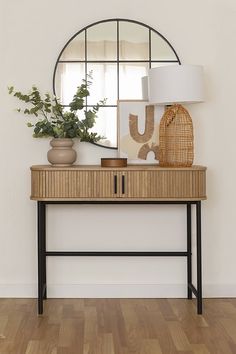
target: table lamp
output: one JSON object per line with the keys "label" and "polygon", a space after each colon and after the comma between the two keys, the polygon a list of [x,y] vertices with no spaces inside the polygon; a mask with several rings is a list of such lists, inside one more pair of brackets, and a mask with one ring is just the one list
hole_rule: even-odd
{"label": "table lamp", "polygon": [[181,167],[187,167],[192,165],[194,156],[193,143],[194,138],[193,133],[193,127],[192,120],[187,110],[181,105],[192,103],[203,102],[204,98],[203,81],[203,67],[198,65],[171,65],[149,69],[149,76],[148,85],[149,103],[168,106],[160,122],[159,135],[159,162],[160,166]]}

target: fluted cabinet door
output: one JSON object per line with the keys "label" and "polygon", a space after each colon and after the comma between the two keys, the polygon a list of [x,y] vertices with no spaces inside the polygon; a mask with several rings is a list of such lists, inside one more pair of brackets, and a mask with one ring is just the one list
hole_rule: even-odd
{"label": "fluted cabinet door", "polygon": [[146,198],[151,199],[155,198],[162,199],[197,199],[195,198],[205,199],[205,171],[197,170],[183,170],[170,169],[166,170],[127,171],[122,173],[125,186],[121,195],[124,198]]}
{"label": "fluted cabinet door", "polygon": [[[150,193],[149,192],[150,187],[149,185],[150,181],[148,181],[148,177],[149,175],[148,171],[129,171],[125,172],[121,172],[120,174],[121,186],[121,197],[126,198],[148,198]],[[123,182],[122,184],[122,180],[123,178]]]}
{"label": "fluted cabinet door", "polygon": [[92,190],[90,196],[90,198],[116,198],[119,194],[119,188],[117,172],[113,171],[108,171],[105,170],[101,171],[93,171],[92,175]]}
{"label": "fluted cabinet door", "polygon": [[49,170],[40,170],[32,171],[32,199],[65,199],[82,198],[86,199],[109,198],[115,198],[119,191],[117,182],[117,188],[115,191],[115,180],[116,172],[110,171],[105,171],[97,170],[99,171],[83,170],[79,171],[67,170],[55,170],[51,169]]}

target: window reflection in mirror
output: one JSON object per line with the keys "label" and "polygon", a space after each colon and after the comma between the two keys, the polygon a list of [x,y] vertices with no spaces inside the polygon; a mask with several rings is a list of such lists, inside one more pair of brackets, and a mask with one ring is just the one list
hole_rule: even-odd
{"label": "window reflection in mirror", "polygon": [[152,54],[152,60],[162,60],[166,61],[171,60],[176,60],[176,56],[174,52],[167,42],[163,40],[161,36],[157,36],[155,32],[153,31],[151,31],[151,40],[152,48],[151,46]]}
{"label": "window reflection in mirror", "polygon": [[83,33],[78,34],[66,47],[63,51],[61,55],[60,60],[63,61],[81,60],[85,60],[85,32],[81,32]]}
{"label": "window reflection in mirror", "polygon": [[138,25],[135,23],[122,21],[119,25],[119,44],[120,60],[149,60],[149,31],[146,27]]}
{"label": "window reflection in mirror", "polygon": [[99,117],[97,120],[96,126],[92,127],[92,131],[97,132],[99,135],[104,136],[104,139],[100,141],[100,145],[108,147],[114,147],[117,142],[117,111],[116,107],[101,107],[99,111]]}
{"label": "window reflection in mirror", "polygon": [[55,82],[56,96],[61,98],[60,99],[62,104],[64,105],[68,105],[72,100],[74,94],[75,94],[77,86],[81,83],[85,76],[85,64],[83,63],[77,63],[67,62],[65,63],[58,63],[57,69],[57,73],[55,78]]}
{"label": "window reflection in mirror", "polygon": [[87,61],[93,60],[91,61],[97,60],[101,61],[103,60],[107,61],[108,60],[117,60],[117,26],[116,22],[104,22],[106,23],[101,23],[91,27],[87,29],[86,33],[87,43]]}
{"label": "window reflection in mirror", "polygon": [[117,99],[142,99],[142,93],[141,78],[147,75],[149,68],[164,65],[169,65],[180,63],[179,59],[173,48],[165,38],[152,28],[144,24],[135,21],[119,19],[112,19],[93,24],[79,31],[66,45],[62,51],[57,61],[54,72],[54,93],[60,98],[63,105],[67,106],[76,91],[76,87],[80,85],[82,81],[90,71],[92,71],[93,83],[90,89],[90,96],[87,100],[86,107],[93,105],[103,98],[107,98],[106,105],[99,110],[97,122],[92,130],[107,138],[100,141],[99,145],[111,148],[117,148]]}
{"label": "window reflection in mirror", "polygon": [[117,63],[88,63],[87,66],[88,72],[92,72],[93,82],[90,88],[90,95],[87,102],[89,105],[93,105],[100,100],[107,97],[106,105],[116,105],[117,99]]}
{"label": "window reflection in mirror", "polygon": [[122,99],[142,99],[142,83],[141,79],[142,77],[147,75],[149,67],[149,63],[140,63],[136,62],[138,63],[120,63],[119,68],[119,73],[120,87],[119,98]]}

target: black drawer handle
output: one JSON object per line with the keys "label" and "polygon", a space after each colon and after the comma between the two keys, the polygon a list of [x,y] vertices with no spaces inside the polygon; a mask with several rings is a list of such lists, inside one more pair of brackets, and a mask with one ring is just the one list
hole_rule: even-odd
{"label": "black drawer handle", "polygon": [[122,194],[125,194],[125,177],[126,176],[122,175]]}
{"label": "black drawer handle", "polygon": [[114,178],[114,194],[117,194],[117,175],[115,175]]}

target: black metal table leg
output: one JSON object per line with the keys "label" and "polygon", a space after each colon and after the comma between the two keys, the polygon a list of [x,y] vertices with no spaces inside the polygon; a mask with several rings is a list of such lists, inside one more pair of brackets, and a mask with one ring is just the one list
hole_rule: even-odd
{"label": "black metal table leg", "polygon": [[45,254],[44,250],[45,244],[45,203],[40,201],[39,200],[37,204],[38,210],[37,208],[38,226],[38,314],[42,314],[43,312],[43,307],[44,287],[44,283],[46,271],[44,262]]}
{"label": "black metal table leg", "polygon": [[47,288],[46,271],[46,203],[44,203],[44,211],[42,215],[42,229],[43,227],[42,234],[42,257],[43,275],[43,299],[46,299],[47,297]]}
{"label": "black metal table leg", "polygon": [[192,238],[192,224],[191,207],[191,203],[187,203],[187,289],[188,299],[192,299],[192,290],[190,286],[188,285],[192,284]]}
{"label": "black metal table leg", "polygon": [[196,206],[196,227],[197,247],[197,296],[197,310],[198,314],[202,314],[202,266],[201,247],[201,201],[197,201]]}
{"label": "black metal table leg", "polygon": [[[197,299],[197,313],[202,315],[202,282],[201,237],[201,201],[152,201],[148,202],[138,201],[133,202],[125,201],[119,204],[183,204],[187,205],[187,251],[154,252],[146,251],[139,252],[135,251],[128,252],[116,251],[82,251],[80,252],[76,251],[72,252],[68,251],[46,251],[46,205],[51,204],[117,204],[117,202],[109,201],[88,201],[37,201],[37,213],[38,221],[37,219],[38,233],[38,314],[43,314],[43,300],[47,298],[46,261],[47,256],[126,256],[159,256],[187,256],[187,272],[188,294],[188,299],[192,299],[193,293]],[[197,289],[192,283],[192,208],[192,204],[196,204],[196,227],[197,249]]]}

